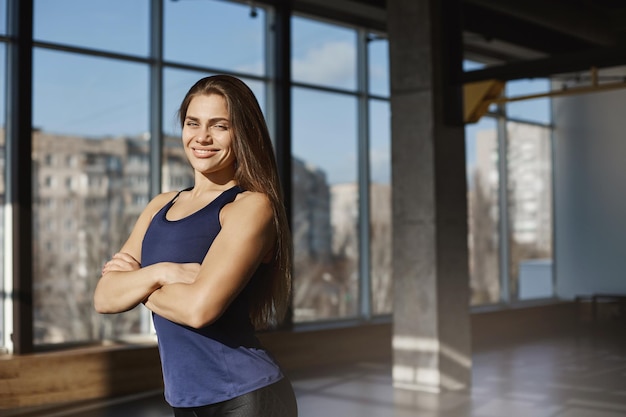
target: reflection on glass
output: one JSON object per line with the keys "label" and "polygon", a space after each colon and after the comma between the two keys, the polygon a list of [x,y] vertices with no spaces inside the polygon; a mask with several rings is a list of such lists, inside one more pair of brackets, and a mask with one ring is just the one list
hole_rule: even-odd
{"label": "reflection on glass", "polygon": [[508,149],[507,154],[508,180],[509,242],[511,291],[521,299],[551,297],[553,293],[552,264],[552,159],[549,128],[512,122],[507,123],[508,136]]}
{"label": "reflection on glass", "polygon": [[499,211],[498,198],[499,188],[498,159],[498,145],[496,124],[494,120],[489,118],[482,118],[478,124],[467,125],[466,132],[466,154],[468,201],[468,237],[470,284],[471,295],[470,300],[471,305],[493,304],[500,300],[499,240]]}
{"label": "reflection on glass", "polygon": [[[193,172],[184,153],[181,140],[181,129],[177,112],[181,102],[191,86],[200,79],[210,74],[166,68],[164,72],[164,100],[163,104],[164,112],[163,124],[164,142],[162,173],[162,191],[180,190],[193,185]],[[254,93],[259,103],[265,103],[265,85],[261,82],[242,78]]]}
{"label": "reflection on glass", "polygon": [[370,148],[369,152],[370,158],[370,257],[372,300],[372,314],[384,314],[392,312],[393,295],[392,274],[392,214],[391,191],[391,150],[390,127],[390,106],[388,101],[370,100]]}
{"label": "reflection on glass", "polygon": [[389,96],[390,87],[389,74],[389,64],[388,53],[389,44],[388,40],[373,34],[370,34],[370,40],[368,44],[369,50],[369,93],[376,95],[387,97]]}
{"label": "reflection on glass", "polygon": [[149,0],[136,0],[132,1],[122,0],[34,0],[34,36],[35,40],[130,54],[147,56],[149,49]]}
{"label": "reflection on glass", "polygon": [[356,90],[356,31],[299,17],[294,17],[292,21],[292,77],[294,81],[308,83],[323,86],[347,89]]}
{"label": "reflection on glass", "polygon": [[[546,124],[550,123],[551,114],[550,109],[550,98],[540,98],[534,99],[508,102],[506,106],[507,117],[533,122]],[[515,97],[546,93],[550,90],[550,81],[547,79],[524,79],[520,80],[510,81],[506,83],[506,97]]]}
{"label": "reflection on glass", "polygon": [[33,97],[34,101],[33,160],[33,234],[35,255],[33,259],[34,344],[62,343],[113,338],[141,331],[140,307],[126,314],[107,316],[96,314],[92,305],[92,295],[104,261],[121,248],[138,216],[149,199],[149,141],[147,135],[147,66],[63,53],[35,50]]}
{"label": "reflection on glass", "polygon": [[168,61],[183,62],[189,64],[229,71],[261,75],[265,73],[264,44],[265,10],[253,4],[249,6],[242,4],[213,0],[204,1],[164,1],[164,58]]}
{"label": "reflection on glass", "polygon": [[294,243],[294,320],[299,322],[331,318],[353,317],[357,314],[358,300],[358,200],[356,150],[356,100],[352,97],[294,88],[293,92],[292,199],[292,231]]}

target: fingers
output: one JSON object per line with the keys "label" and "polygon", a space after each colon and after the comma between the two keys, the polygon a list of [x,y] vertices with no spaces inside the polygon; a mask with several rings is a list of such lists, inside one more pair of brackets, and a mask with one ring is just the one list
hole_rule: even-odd
{"label": "fingers", "polygon": [[115,254],[114,254],[112,258],[113,259],[115,259],[123,261],[128,263],[133,264],[133,263],[139,265],[139,262],[131,255],[125,252],[119,252]]}
{"label": "fingers", "polygon": [[105,263],[101,270],[103,275],[108,272],[119,271],[132,271],[140,268],[141,266],[137,260],[133,257],[126,253],[120,252],[113,255],[112,259]]}

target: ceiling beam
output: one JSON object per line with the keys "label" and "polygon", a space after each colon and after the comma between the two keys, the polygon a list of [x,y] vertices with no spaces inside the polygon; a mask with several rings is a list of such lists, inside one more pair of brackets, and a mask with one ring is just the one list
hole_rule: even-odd
{"label": "ceiling beam", "polygon": [[573,53],[555,55],[547,58],[516,62],[497,66],[493,66],[478,70],[465,71],[462,76],[463,82],[471,82],[495,79],[503,81],[530,78],[543,78],[564,73],[589,70],[593,67],[602,68],[626,65],[626,46],[610,48],[602,48]]}
{"label": "ceiling beam", "polygon": [[618,38],[609,26],[606,20],[592,13],[590,9],[585,11],[577,10],[567,3],[549,2],[538,0],[464,0],[466,3],[513,16],[577,38],[582,40],[606,47],[618,45]]}
{"label": "ceiling beam", "polygon": [[567,52],[597,47],[597,45],[573,36],[549,29],[545,26],[539,25],[531,21],[524,20],[510,14],[484,8],[465,2],[462,7],[463,27],[464,32],[474,33],[482,35],[487,44],[495,40],[500,40],[512,44],[521,46],[539,52],[551,54]]}

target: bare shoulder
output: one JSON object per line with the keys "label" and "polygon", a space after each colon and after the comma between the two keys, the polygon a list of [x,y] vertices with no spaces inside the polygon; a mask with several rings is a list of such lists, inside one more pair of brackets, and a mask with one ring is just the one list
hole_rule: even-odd
{"label": "bare shoulder", "polygon": [[244,221],[247,219],[253,221],[268,222],[273,216],[273,208],[269,198],[265,193],[245,191],[245,192],[239,194],[233,202],[225,206],[223,210],[223,221],[225,221],[232,218],[238,221]]}

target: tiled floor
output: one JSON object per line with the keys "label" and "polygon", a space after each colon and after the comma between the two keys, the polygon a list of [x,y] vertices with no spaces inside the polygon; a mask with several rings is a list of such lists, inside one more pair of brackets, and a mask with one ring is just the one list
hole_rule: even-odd
{"label": "tiled floor", "polygon": [[610,417],[626,417],[626,328],[614,329],[609,332],[592,332],[531,341],[475,352],[473,359],[473,387],[469,394],[453,393],[433,394],[399,391],[391,388],[390,364],[359,364],[343,371],[295,380],[301,417],[325,417],[329,416],[356,417]]}
{"label": "tiled floor", "polygon": [[[594,329],[573,334],[520,342],[495,348],[476,350],[473,355],[473,386],[470,393],[428,394],[394,390],[391,383],[390,363],[362,363],[350,365],[343,368],[292,376],[298,400],[300,417],[587,417],[626,417],[626,328],[618,327],[604,330]],[[73,409],[59,409],[46,415],[50,417],[72,416],[107,417],[168,417],[172,415],[159,392],[125,401],[116,401],[104,406],[96,404],[86,405]]]}

